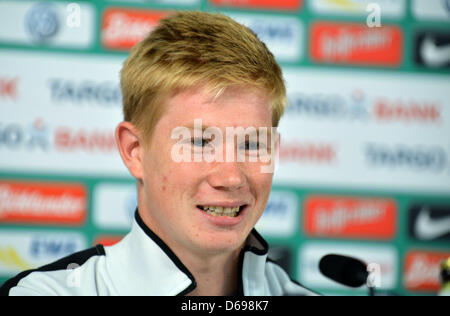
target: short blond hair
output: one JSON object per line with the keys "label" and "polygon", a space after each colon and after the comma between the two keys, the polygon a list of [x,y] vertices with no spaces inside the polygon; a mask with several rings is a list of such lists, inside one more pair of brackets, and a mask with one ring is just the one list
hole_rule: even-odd
{"label": "short blond hair", "polygon": [[286,91],[281,69],[273,55],[251,30],[222,14],[193,11],[183,11],[175,13],[160,21],[159,25],[143,40],[133,48],[121,71],[121,85],[123,100],[124,120],[132,123],[142,131],[146,137],[150,137],[154,127],[163,113],[163,104],[167,97],[183,89],[206,84],[209,88],[218,92],[232,85],[250,85],[267,91],[271,101],[272,123],[274,127],[278,125],[286,104]]}

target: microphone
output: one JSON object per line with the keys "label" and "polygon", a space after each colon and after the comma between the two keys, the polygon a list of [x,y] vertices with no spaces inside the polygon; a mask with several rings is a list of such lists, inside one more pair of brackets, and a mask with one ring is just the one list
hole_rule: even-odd
{"label": "microphone", "polygon": [[361,286],[366,283],[367,279],[369,275],[366,264],[359,260],[351,257],[341,255],[333,254],[330,254],[323,256],[319,263],[319,268],[322,274],[331,279],[339,283],[347,286],[356,288]]}

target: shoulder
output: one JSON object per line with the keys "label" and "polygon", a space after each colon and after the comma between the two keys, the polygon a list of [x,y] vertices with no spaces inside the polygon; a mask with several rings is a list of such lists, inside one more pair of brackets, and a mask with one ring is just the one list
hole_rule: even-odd
{"label": "shoulder", "polygon": [[[100,259],[106,255],[103,246],[97,244],[97,246],[72,254],[59,260],[39,268],[22,272],[5,282],[0,289],[0,296],[17,295],[78,295],[76,294],[87,295],[94,294],[95,290],[95,284],[89,284],[94,282],[89,282],[97,272],[99,258]],[[79,281],[82,277],[83,282]]]}
{"label": "shoulder", "polygon": [[296,281],[291,278],[288,274],[277,262],[267,258],[265,270],[266,277],[270,293],[274,296],[315,296],[320,295]]}

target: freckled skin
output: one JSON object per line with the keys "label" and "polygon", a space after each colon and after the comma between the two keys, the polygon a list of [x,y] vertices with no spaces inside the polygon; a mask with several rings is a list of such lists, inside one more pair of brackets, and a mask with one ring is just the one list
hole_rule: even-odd
{"label": "freckled skin", "polygon": [[[171,159],[171,151],[177,140],[171,138],[171,133],[175,127],[192,125],[195,119],[202,119],[203,126],[215,126],[221,129],[224,135],[226,127],[271,127],[272,117],[269,107],[269,99],[264,92],[246,87],[227,88],[219,98],[213,100],[212,96],[202,89],[183,91],[169,100],[164,114],[155,127],[149,148],[143,155],[143,185],[140,189],[139,211],[145,223],[177,253],[187,252],[197,254],[229,252],[240,248],[262,213],[267,202],[272,182],[272,173],[260,173],[262,162],[176,162]],[[196,206],[203,201],[228,201],[230,200],[243,200],[248,202],[249,206],[243,219],[238,225],[230,228],[222,228],[210,224]]]}

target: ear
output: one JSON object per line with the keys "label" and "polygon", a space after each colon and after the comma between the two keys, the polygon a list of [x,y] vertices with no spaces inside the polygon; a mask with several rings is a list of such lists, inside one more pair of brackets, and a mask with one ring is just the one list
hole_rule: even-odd
{"label": "ear", "polygon": [[278,131],[276,134],[275,145],[275,149],[277,153],[278,154],[279,154],[281,139],[281,135]]}
{"label": "ear", "polygon": [[124,163],[130,172],[135,178],[139,180],[143,178],[143,161],[142,157],[143,149],[140,136],[140,132],[134,125],[129,122],[122,122],[116,127],[115,135],[121,157]]}

